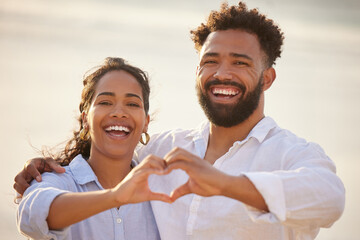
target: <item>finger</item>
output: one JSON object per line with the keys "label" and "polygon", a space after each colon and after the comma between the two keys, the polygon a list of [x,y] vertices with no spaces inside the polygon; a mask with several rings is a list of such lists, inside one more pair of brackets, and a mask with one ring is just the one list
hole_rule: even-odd
{"label": "finger", "polygon": [[169,155],[164,158],[165,160],[167,165],[169,165],[175,162],[180,161],[189,161],[189,159],[187,157],[180,153],[176,153],[178,154],[173,154]]}
{"label": "finger", "polygon": [[174,148],[164,156],[165,161],[167,159],[173,158],[175,156],[180,154],[184,152],[185,150],[179,147],[176,147]]}
{"label": "finger", "polygon": [[162,170],[155,169],[151,168],[147,168],[143,169],[139,169],[127,175],[126,180],[127,181],[133,181],[136,183],[141,183],[139,182],[147,181],[148,177],[153,174],[160,175],[164,175],[164,171]]}
{"label": "finger", "polygon": [[29,185],[25,180],[23,184],[20,184],[15,182],[13,186],[13,187],[16,191],[18,193],[21,195],[23,195],[25,191],[30,185]]}
{"label": "finger", "polygon": [[183,149],[179,148],[175,148],[167,154],[164,158],[166,162],[168,165],[176,161],[183,160],[189,162],[193,162],[201,159],[197,156]]}
{"label": "finger", "polygon": [[164,170],[162,169],[148,168],[144,168],[146,169],[141,169],[137,174],[142,176],[147,177],[152,174],[160,175],[164,175],[166,174]]}
{"label": "finger", "polygon": [[14,202],[15,204],[19,204],[21,201],[23,196],[20,194],[18,192],[14,198]]}
{"label": "finger", "polygon": [[32,164],[25,165],[23,172],[25,171],[26,172],[22,175],[24,176],[26,181],[29,183],[33,180],[31,179],[36,179],[36,181],[40,182],[42,180],[40,172],[38,171],[38,167],[40,167],[41,166],[36,167],[35,165],[31,163]]}
{"label": "finger", "polygon": [[161,170],[165,169],[167,165],[166,164],[165,160],[161,158],[154,155],[150,155],[147,157],[141,162],[140,167],[146,167],[155,168]]}
{"label": "finger", "polygon": [[162,193],[151,193],[149,201],[150,200],[154,200],[161,201],[169,203],[172,203],[173,202],[170,196],[167,195]]}
{"label": "finger", "polygon": [[45,163],[44,171],[48,171],[49,172],[54,171],[58,173],[64,173],[66,169],[61,166],[60,165],[57,161],[52,158],[46,158],[44,159]]}
{"label": "finger", "polygon": [[176,189],[171,192],[170,197],[173,202],[177,200],[179,198],[185,195],[192,193],[189,188],[188,183],[188,182],[180,186]]}
{"label": "finger", "polygon": [[181,169],[187,172],[188,174],[188,172],[191,168],[191,166],[192,164],[183,160],[177,160],[179,161],[175,161],[168,164],[165,172],[168,173],[172,171],[173,170],[177,169]]}
{"label": "finger", "polygon": [[23,194],[26,189],[30,186],[29,183],[31,181],[27,181],[25,176],[23,175],[26,175],[26,171],[25,173],[23,169],[23,171],[16,175],[16,177],[14,179],[15,182],[13,186],[16,191],[21,194]]}

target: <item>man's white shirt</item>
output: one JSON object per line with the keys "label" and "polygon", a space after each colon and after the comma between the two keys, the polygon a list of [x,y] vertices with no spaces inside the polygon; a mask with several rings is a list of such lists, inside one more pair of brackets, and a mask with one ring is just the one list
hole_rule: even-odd
{"label": "man's white shirt", "polygon": [[[226,154],[215,161],[214,167],[230,175],[238,176],[242,174],[249,178],[264,198],[270,212],[263,212],[230,198],[221,196],[203,197],[193,194],[183,196],[171,204],[155,201],[151,203],[162,240],[205,239],[294,239],[314,239],[318,233],[320,227],[329,227],[340,217],[344,209],[345,191],[342,182],[336,175],[335,166],[319,145],[305,141],[286,130],[280,128],[273,119],[266,117],[259,122],[244,140],[235,142]],[[209,129],[210,123],[206,122],[196,129],[190,130],[174,130],[152,136],[148,145],[138,149],[135,155],[135,160],[140,161],[150,153],[163,158],[173,147],[180,147],[202,158],[205,156],[209,135]],[[155,192],[164,192],[168,194],[174,189],[187,181],[188,177],[184,171],[176,170],[165,176],[150,175],[149,180],[150,188]]]}

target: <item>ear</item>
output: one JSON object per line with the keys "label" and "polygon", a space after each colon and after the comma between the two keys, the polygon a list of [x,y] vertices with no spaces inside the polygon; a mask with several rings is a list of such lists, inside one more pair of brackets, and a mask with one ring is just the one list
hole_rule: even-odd
{"label": "ear", "polygon": [[83,127],[88,126],[87,114],[83,111],[81,114],[82,119],[82,123]]}
{"label": "ear", "polygon": [[143,131],[144,133],[148,131],[148,127],[150,120],[150,115],[149,114],[146,116],[145,123]]}
{"label": "ear", "polygon": [[270,88],[273,83],[275,80],[276,76],[276,72],[274,68],[272,67],[269,68],[263,71],[263,91],[265,91]]}
{"label": "ear", "polygon": [[196,78],[198,76],[199,70],[199,65],[197,65],[196,72]]}

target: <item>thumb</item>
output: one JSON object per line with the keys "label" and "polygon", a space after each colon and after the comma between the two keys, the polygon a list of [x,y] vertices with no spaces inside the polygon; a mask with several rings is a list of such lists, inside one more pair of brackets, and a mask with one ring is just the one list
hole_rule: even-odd
{"label": "thumb", "polygon": [[175,200],[183,196],[191,193],[188,183],[188,182],[184,184],[175,189],[171,192],[170,197],[172,201],[177,201]]}
{"label": "thumb", "polygon": [[156,200],[165,202],[170,203],[172,203],[173,202],[170,196],[167,195],[162,193],[152,193],[151,196],[151,200]]}
{"label": "thumb", "polygon": [[64,173],[65,172],[65,168],[60,165],[61,164],[55,163],[57,164],[53,163],[55,164],[51,165],[52,168],[55,172],[60,173]]}
{"label": "thumb", "polygon": [[46,165],[45,169],[50,171],[54,171],[58,173],[63,173],[65,172],[65,168],[62,167],[58,162],[51,158],[46,158],[45,161],[46,161]]}

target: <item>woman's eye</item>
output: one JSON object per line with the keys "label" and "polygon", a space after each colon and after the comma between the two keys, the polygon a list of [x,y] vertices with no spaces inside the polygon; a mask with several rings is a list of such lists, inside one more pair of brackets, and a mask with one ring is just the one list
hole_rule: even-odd
{"label": "woman's eye", "polygon": [[217,62],[213,60],[206,60],[208,61],[204,61],[204,64],[213,64]]}
{"label": "woman's eye", "polygon": [[102,101],[97,104],[101,105],[111,105],[111,102],[107,101]]}
{"label": "woman's eye", "polygon": [[133,107],[139,107],[141,106],[137,103],[128,103],[128,106]]}

